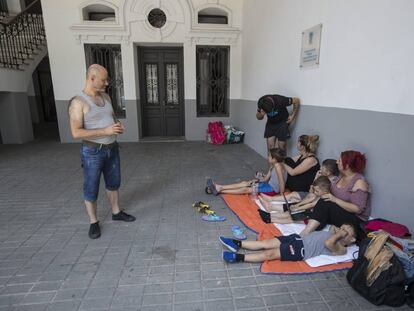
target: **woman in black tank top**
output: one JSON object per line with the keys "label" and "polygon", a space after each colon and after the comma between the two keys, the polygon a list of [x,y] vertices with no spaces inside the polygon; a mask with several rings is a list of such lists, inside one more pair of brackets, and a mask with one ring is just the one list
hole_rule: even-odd
{"label": "woman in black tank top", "polygon": [[319,162],[315,155],[317,148],[319,137],[318,135],[300,135],[297,146],[300,154],[292,158],[286,158],[284,166],[288,174],[286,186],[290,191],[308,192],[317,172],[320,168]]}

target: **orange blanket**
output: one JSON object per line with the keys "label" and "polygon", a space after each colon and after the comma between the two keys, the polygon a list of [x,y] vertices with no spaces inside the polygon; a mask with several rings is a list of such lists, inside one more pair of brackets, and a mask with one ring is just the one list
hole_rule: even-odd
{"label": "orange blanket", "polygon": [[[249,195],[234,195],[226,194],[222,197],[229,207],[247,227],[258,234],[258,240],[261,240],[281,235],[281,232],[272,224],[268,224],[263,222],[258,212],[258,207]],[[265,273],[286,274],[298,274],[322,272],[334,271],[348,269],[352,266],[351,262],[335,264],[312,268],[304,261],[292,262],[276,260],[264,262],[261,267],[261,272]]]}

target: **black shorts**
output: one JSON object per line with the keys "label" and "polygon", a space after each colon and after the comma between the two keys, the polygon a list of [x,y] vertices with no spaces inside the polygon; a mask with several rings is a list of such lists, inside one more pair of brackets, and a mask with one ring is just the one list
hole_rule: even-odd
{"label": "black shorts", "polygon": [[275,237],[281,242],[280,247],[281,262],[282,261],[299,261],[303,260],[304,256],[304,247],[302,239],[298,234],[290,234],[292,235],[285,236],[281,236]]}
{"label": "black shorts", "polygon": [[283,122],[277,123],[276,124],[266,123],[265,131],[264,134],[264,138],[276,137],[277,139],[281,141],[285,141],[291,137],[289,128],[289,124],[287,124],[284,120]]}
{"label": "black shorts", "polygon": [[313,219],[319,222],[320,224],[316,230],[322,230],[327,224],[336,225],[334,226],[339,227],[345,224],[352,224],[355,228],[359,229],[362,221],[356,214],[347,211],[335,203],[330,201],[319,200],[316,204],[314,208],[312,213],[309,218]]}

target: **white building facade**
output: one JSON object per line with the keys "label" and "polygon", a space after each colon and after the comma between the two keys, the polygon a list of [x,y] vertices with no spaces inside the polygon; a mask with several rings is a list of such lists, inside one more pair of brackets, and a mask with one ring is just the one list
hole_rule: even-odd
{"label": "white building facade", "polygon": [[[125,116],[120,117],[126,127],[126,132],[119,138],[123,141],[135,142],[147,136],[142,124],[155,116],[146,114],[141,100],[140,79],[146,79],[144,67],[140,77],[139,52],[142,48],[152,49],[177,50],[182,56],[182,69],[183,77],[177,80],[179,90],[183,96],[183,104],[180,117],[182,122],[181,131],[166,131],[158,135],[156,129],[148,130],[150,137],[153,131],[156,136],[182,136],[188,140],[201,140],[205,138],[205,132],[211,117],[197,117],[196,90],[197,86],[196,53],[197,46],[223,46],[229,49],[228,77],[230,82],[227,95],[228,99],[225,116],[213,114],[214,120],[218,119],[232,123],[234,104],[231,99],[240,99],[241,91],[241,23],[243,2],[235,0],[219,1],[192,1],[188,0],[168,1],[150,1],[146,0],[112,1],[89,0],[85,2],[79,1],[60,1],[42,0],[48,45],[59,124],[61,142],[72,142],[68,124],[67,107],[69,99],[80,92],[83,87],[86,67],[85,52],[85,45],[119,45],[121,49],[123,89],[122,104],[125,108]],[[85,11],[89,8],[93,10],[112,10],[115,14],[114,21],[95,21],[85,20]],[[214,24],[198,23],[199,11],[218,13],[227,17],[228,24]],[[155,9],[163,10],[166,18],[165,24],[160,28],[153,27],[149,21],[150,12]],[[150,127],[157,127],[161,121],[165,123],[162,127],[169,127],[172,117],[167,117],[156,120]],[[160,68],[154,73],[159,74]],[[146,81],[141,85],[146,87]]]}

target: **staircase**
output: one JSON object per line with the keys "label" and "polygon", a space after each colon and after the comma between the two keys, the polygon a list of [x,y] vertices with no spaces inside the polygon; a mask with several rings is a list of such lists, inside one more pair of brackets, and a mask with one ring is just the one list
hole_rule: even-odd
{"label": "staircase", "polygon": [[12,16],[5,12],[0,12],[0,68],[19,70],[25,70],[27,66],[42,47],[46,45],[46,39],[42,15],[40,0],[38,0],[31,3],[25,10],[14,16]]}

